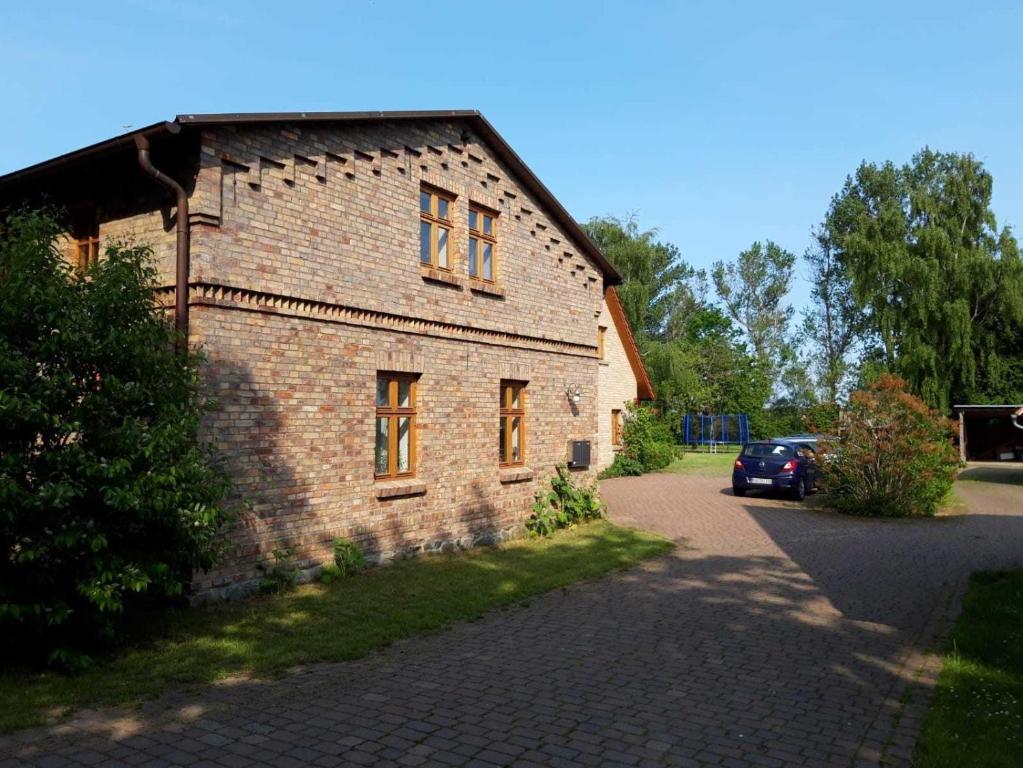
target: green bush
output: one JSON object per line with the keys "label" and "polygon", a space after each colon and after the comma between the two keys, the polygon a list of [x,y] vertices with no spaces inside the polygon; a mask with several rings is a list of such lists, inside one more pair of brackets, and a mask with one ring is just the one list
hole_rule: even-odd
{"label": "green bush", "polygon": [[84,272],[69,267],[55,247],[61,228],[47,214],[19,213],[0,220],[0,553],[0,651],[8,660],[45,661],[68,668],[86,665],[91,652],[115,637],[124,620],[149,607],[181,596],[197,569],[210,569],[221,551],[219,532],[229,517],[224,502],[229,486],[225,472],[214,463],[209,448],[199,443],[196,430],[211,404],[202,394],[197,357],[174,353],[175,332],[155,300],[156,274],[148,247],[111,247],[99,262]]}
{"label": "green bush", "polygon": [[272,555],[273,561],[271,565],[261,564],[257,567],[263,574],[259,582],[259,588],[261,592],[269,594],[286,592],[294,589],[297,582],[298,574],[297,569],[293,562],[293,552],[288,548],[273,549]]}
{"label": "green bush", "polygon": [[595,486],[580,487],[576,485],[570,473],[564,463],[556,466],[556,475],[550,479],[550,490],[537,492],[532,508],[533,513],[524,524],[531,535],[542,536],[550,536],[556,529],[570,527],[580,522],[599,518],[605,515],[606,509]]}
{"label": "green bush", "polygon": [[363,570],[368,565],[358,545],[349,539],[341,538],[334,538],[333,543],[333,562],[323,566],[319,575],[319,581],[328,584],[356,574]]}
{"label": "green bush", "polygon": [[642,459],[642,465],[646,471],[652,471],[664,468],[671,464],[675,459],[680,457],[681,453],[677,446],[671,443],[653,442],[645,445],[641,453]]}
{"label": "green bush", "polygon": [[356,574],[365,568],[367,564],[359,546],[353,541],[343,538],[335,538],[333,542],[334,563],[340,575],[344,577]]}
{"label": "green bush", "polygon": [[641,463],[624,452],[620,452],[615,454],[614,462],[599,473],[599,478],[604,479],[616,477],[631,476],[638,476],[643,474],[643,467]]}
{"label": "green bush", "polygon": [[533,536],[551,536],[560,526],[555,508],[551,500],[552,492],[537,491],[532,506],[532,513],[525,523],[526,530]]}
{"label": "green bush", "polygon": [[906,383],[897,377],[884,375],[864,390],[852,393],[848,407],[839,421],[838,440],[820,444],[823,485],[833,505],[840,510],[861,515],[896,517],[933,515],[951,489],[959,464],[959,455],[952,442],[954,431],[950,420],[931,410],[919,399],[906,391]]}
{"label": "green bush", "polygon": [[657,470],[666,467],[682,453],[676,445],[672,432],[666,421],[650,406],[630,404],[623,426],[624,453],[641,466],[644,472]]}

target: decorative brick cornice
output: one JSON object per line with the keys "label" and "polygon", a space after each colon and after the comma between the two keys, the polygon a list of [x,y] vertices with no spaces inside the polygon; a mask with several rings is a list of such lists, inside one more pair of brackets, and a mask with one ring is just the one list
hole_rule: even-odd
{"label": "decorative brick cornice", "polygon": [[[311,319],[317,321],[364,327],[501,346],[524,348],[590,358],[596,357],[596,346],[421,318],[411,317],[289,295],[278,294],[211,283],[198,282],[190,284],[189,306],[209,306]],[[173,286],[158,289],[158,297],[162,302],[173,301]]]}

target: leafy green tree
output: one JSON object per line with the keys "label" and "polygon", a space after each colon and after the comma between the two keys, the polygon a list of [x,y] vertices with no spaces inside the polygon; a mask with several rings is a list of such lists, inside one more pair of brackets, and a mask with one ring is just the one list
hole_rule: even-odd
{"label": "leafy green tree", "polygon": [[[863,163],[832,202],[825,223],[828,239],[851,282],[853,295],[879,345],[878,358],[886,370],[902,376],[929,405],[947,411],[954,400],[986,394],[977,390],[997,382],[1006,370],[1004,336],[1013,334],[1023,320],[1023,268],[1016,241],[1009,228],[999,228],[990,206],[993,178],[972,155],[935,152],[926,148],[905,165]],[[988,381],[978,377],[986,372]]]}
{"label": "leafy green tree", "polygon": [[697,340],[650,341],[645,348],[644,359],[657,395],[658,407],[677,433],[685,414],[704,411],[714,413],[746,413],[750,415],[752,428],[756,435],[767,435],[772,431],[763,414],[764,406],[772,394],[772,375],[740,344],[718,336]]}
{"label": "leafy green tree", "polygon": [[743,331],[749,344],[757,358],[772,369],[777,369],[780,365],[793,309],[782,304],[790,288],[796,259],[794,255],[769,240],[764,244],[755,241],[750,248],[740,253],[736,261],[729,263],[722,261],[715,262],[711,273],[715,289],[729,315]]}
{"label": "leafy green tree", "polygon": [[198,424],[211,405],[202,395],[196,357],[174,352],[175,332],[154,300],[155,273],[147,247],[110,247],[101,261],[84,272],[69,267],[55,248],[60,228],[46,215],[20,212],[0,221],[0,552],[0,643],[7,658],[20,657],[71,667],[88,662],[88,653],[114,636],[121,620],[146,606],[181,595],[196,569],[210,568],[220,552],[218,533],[229,517],[224,505],[229,481],[197,438]]}
{"label": "leafy green tree", "polygon": [[699,277],[699,273],[683,260],[676,246],[655,240],[656,230],[641,231],[635,218],[619,219],[612,217],[592,218],[584,227],[624,279],[618,290],[619,298],[634,333],[640,341],[663,336],[672,315],[694,306],[695,298],[688,282]]}
{"label": "leafy green tree", "polygon": [[586,227],[622,275],[626,283],[618,289],[657,395],[657,410],[676,433],[680,430],[684,413],[702,410],[750,413],[754,423],[760,423],[763,405],[772,392],[771,377],[766,367],[750,355],[733,320],[720,308],[708,302],[711,292],[706,274],[683,262],[675,245],[654,242],[654,231],[641,231],[634,219],[592,219]]}
{"label": "leafy green tree", "polygon": [[854,364],[851,355],[864,334],[865,318],[854,297],[851,282],[845,267],[830,239],[827,229],[823,227],[813,232],[814,244],[804,255],[803,260],[809,268],[812,304],[802,314],[801,337],[810,342],[812,357],[801,369],[812,371],[815,387],[826,402],[837,403],[847,388]]}
{"label": "leafy green tree", "polygon": [[961,397],[962,401],[981,403],[987,402],[1016,403],[1023,402],[1023,327],[1009,328],[1005,322],[995,321],[994,326],[997,340],[994,352],[978,362],[976,387]]}

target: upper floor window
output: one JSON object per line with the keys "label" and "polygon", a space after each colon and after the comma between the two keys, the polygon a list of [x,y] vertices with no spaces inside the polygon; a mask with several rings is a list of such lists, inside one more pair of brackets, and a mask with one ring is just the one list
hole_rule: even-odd
{"label": "upper floor window", "polygon": [[417,383],[415,375],[380,373],[377,378],[376,393],[375,474],[376,478],[394,478],[414,475],[416,462],[416,405]]}
{"label": "upper floor window", "polygon": [[74,239],[74,257],[76,265],[81,269],[85,269],[94,264],[98,261],[100,252],[99,239],[99,228],[96,222],[79,228]]}
{"label": "upper floor window", "polygon": [[469,212],[469,234],[468,273],[470,277],[490,282],[495,280],[496,240],[496,218],[494,214],[476,206],[471,206]]}
{"label": "upper floor window", "polygon": [[525,382],[502,380],[500,384],[500,425],[499,429],[500,461],[501,466],[511,466],[524,464],[526,442],[525,433]]}
{"label": "upper floor window", "polygon": [[453,206],[453,197],[430,187],[422,186],[420,194],[420,260],[422,264],[445,270],[449,269],[449,248],[451,229],[451,218]]}
{"label": "upper floor window", "polygon": [[605,359],[605,340],[607,328],[603,326],[598,326],[597,345],[597,355],[600,360]]}

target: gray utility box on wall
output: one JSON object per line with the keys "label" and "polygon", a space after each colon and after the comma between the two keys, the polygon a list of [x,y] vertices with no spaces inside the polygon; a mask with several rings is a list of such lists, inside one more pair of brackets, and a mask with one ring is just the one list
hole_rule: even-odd
{"label": "gray utility box on wall", "polygon": [[571,468],[585,468],[590,466],[591,460],[591,445],[590,441],[570,441],[569,446],[569,457],[568,466]]}

